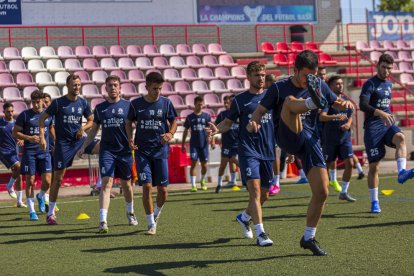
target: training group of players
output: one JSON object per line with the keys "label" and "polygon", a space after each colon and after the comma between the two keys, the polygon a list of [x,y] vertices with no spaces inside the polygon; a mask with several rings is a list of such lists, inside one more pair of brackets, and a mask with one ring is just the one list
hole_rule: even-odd
{"label": "training group of players", "polygon": [[[130,225],[138,225],[134,212],[132,182],[133,150],[140,185],[143,189],[143,202],[148,224],[147,234],[155,235],[158,218],[167,199],[169,142],[177,131],[176,112],[172,103],[168,98],[160,96],[164,79],[160,73],[152,72],[146,76],[147,95],[130,101],[121,98],[120,78],[109,75],[105,84],[107,96],[104,102],[96,106],[93,114],[87,101],[80,97],[81,81],[78,75],[70,75],[67,79],[68,94],[54,100],[39,91],[31,93],[31,108],[23,112],[13,121],[13,104],[4,103],[5,117],[0,120],[0,160],[13,172],[7,187],[10,195],[17,198],[17,207],[25,206],[22,200],[21,175],[26,175],[26,194],[30,220],[38,220],[34,205],[34,181],[37,173],[42,176],[41,191],[36,195],[40,211],[47,213],[46,220],[49,225],[57,224],[56,216],[58,192],[66,170],[71,166],[76,153],[80,158],[84,154],[99,154],[99,168],[102,181],[99,199],[100,211],[99,233],[108,233],[107,215],[110,202],[110,193],[114,178],[120,178],[124,193],[127,219]],[[296,56],[293,76],[274,82],[265,90],[265,66],[258,62],[250,62],[246,70],[250,88],[241,94],[224,97],[225,110],[218,115],[215,124],[211,122],[211,116],[202,111],[203,99],[197,96],[194,101],[194,112],[187,116],[184,124],[183,151],[188,129],[191,133],[190,146],[192,191],[197,191],[195,166],[200,159],[202,171],[200,184],[203,190],[207,189],[205,182],[209,144],[215,145],[215,134],[222,134],[222,159],[216,192],[220,192],[225,166],[230,163],[231,178],[230,182],[234,183],[236,176],[235,165],[239,166],[243,184],[247,186],[249,197],[247,208],[237,215],[236,219],[241,226],[244,237],[252,240],[253,234],[249,221],[253,221],[257,244],[262,247],[274,244],[263,227],[262,208],[275,181],[273,166],[276,155],[276,145],[291,156],[295,156],[302,161],[303,169],[311,188],[312,194],[307,213],[306,226],[299,245],[318,256],[326,256],[326,252],[315,239],[316,229],[328,195],[329,178],[326,163],[334,163],[338,157],[345,161],[345,170],[339,199],[355,201],[347,192],[351,175],[353,155],[350,130],[354,106],[343,94],[343,84],[340,76],[332,76],[327,83],[316,76],[318,68],[318,59],[315,53],[305,50]],[[382,54],[377,65],[377,74],[364,84],[360,97],[360,109],[366,113],[364,139],[369,163],[368,182],[372,213],[381,213],[378,198],[378,168],[380,160],[385,156],[385,145],[396,148],[396,159],[398,170],[398,182],[403,183],[414,176],[414,169],[406,170],[406,149],[404,136],[390,111],[392,85],[388,78],[395,63],[390,55]],[[16,149],[17,145],[23,145],[23,155],[20,163]],[[152,187],[158,191],[153,205]],[[319,132],[318,121],[324,123],[323,132]],[[95,139],[101,128],[101,142]],[[133,138],[133,123],[137,128]]]}

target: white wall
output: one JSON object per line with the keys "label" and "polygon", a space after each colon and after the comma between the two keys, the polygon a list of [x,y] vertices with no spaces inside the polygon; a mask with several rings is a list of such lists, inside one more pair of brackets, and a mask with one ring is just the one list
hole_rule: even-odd
{"label": "white wall", "polygon": [[62,3],[22,2],[22,25],[98,25],[114,25],[137,24],[192,24],[196,22],[195,6],[195,0],[153,0],[149,2],[117,2],[113,1],[110,3],[97,2],[83,3]]}

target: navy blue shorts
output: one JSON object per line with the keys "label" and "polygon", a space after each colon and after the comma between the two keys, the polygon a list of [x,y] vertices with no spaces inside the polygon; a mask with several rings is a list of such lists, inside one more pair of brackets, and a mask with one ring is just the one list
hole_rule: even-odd
{"label": "navy blue shorts", "polygon": [[326,164],[325,161],[320,144],[320,141],[318,135],[309,129],[305,128],[298,134],[291,131],[285,124],[281,119],[276,134],[278,143],[281,149],[289,153],[297,156],[302,162],[303,168],[306,175],[308,174],[310,170],[314,167],[326,168]]}
{"label": "navy blue shorts", "polygon": [[221,156],[224,157],[229,158],[237,156],[238,152],[238,148],[230,147],[226,147],[222,146],[221,151]]}
{"label": "navy blue shorts", "polygon": [[272,184],[274,176],[273,171],[273,160],[261,160],[255,157],[239,156],[239,163],[242,181],[246,183],[250,180],[259,179],[261,183],[261,187],[265,189],[269,189]]}
{"label": "navy blue shorts", "polygon": [[168,177],[168,159],[154,159],[145,155],[139,153],[135,150],[135,155],[136,165],[139,181],[140,186],[148,183],[152,183],[152,186],[166,186],[169,184]]}
{"label": "navy blue shorts", "polygon": [[119,178],[125,180],[130,180],[132,177],[132,164],[133,162],[131,153],[127,154],[115,154],[109,151],[101,150],[99,154],[99,165],[101,177],[106,177]]}
{"label": "navy blue shorts", "polygon": [[380,128],[365,128],[364,139],[365,146],[369,164],[370,163],[380,161],[384,157],[386,152],[385,145],[389,147],[395,148],[395,146],[392,142],[392,139],[395,134],[401,132],[400,128],[394,125],[388,127],[384,126]]}
{"label": "navy blue shorts", "polygon": [[195,147],[190,145],[190,157],[192,161],[195,161],[200,160],[200,162],[208,161],[209,153],[209,149],[208,144],[204,147]]}
{"label": "navy blue shorts", "polygon": [[323,147],[323,154],[324,152],[326,162],[331,162],[335,161],[338,157],[341,161],[342,160],[348,159],[353,157],[353,152],[352,145],[351,141],[347,141],[344,143],[336,145],[326,144]]}
{"label": "navy blue shorts", "polygon": [[52,171],[52,167],[50,153],[48,152],[35,153],[24,151],[23,152],[20,173],[23,175],[29,175],[33,176],[37,173],[40,175],[44,173],[51,173]]}
{"label": "navy blue shorts", "polygon": [[7,169],[9,169],[18,162],[19,162],[19,159],[16,151],[11,151],[9,152],[1,152],[0,155],[0,161],[5,165]]}
{"label": "navy blue shorts", "polygon": [[100,140],[95,138],[85,149],[84,152],[85,154],[92,155],[93,150],[95,147],[100,141]]}
{"label": "navy blue shorts", "polygon": [[72,164],[75,156],[83,144],[84,140],[85,142],[86,137],[82,137],[84,138],[70,142],[66,142],[62,143],[60,141],[56,141],[53,158],[53,166],[54,170],[60,170],[68,168],[73,165]]}

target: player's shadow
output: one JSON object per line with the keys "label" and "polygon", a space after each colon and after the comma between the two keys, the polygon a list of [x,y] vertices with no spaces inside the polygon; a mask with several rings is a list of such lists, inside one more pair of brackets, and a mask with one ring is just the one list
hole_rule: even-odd
{"label": "player's shadow", "polygon": [[[129,273],[133,273],[145,275],[167,275],[162,272],[166,270],[184,268],[205,269],[212,265],[217,265],[229,263],[236,263],[259,262],[279,259],[288,258],[294,258],[304,256],[311,256],[304,254],[290,254],[288,255],[276,256],[259,258],[255,259],[227,260],[207,260],[197,261],[193,260],[177,262],[165,262],[146,264],[142,264],[109,268],[106,269],[102,272],[109,273],[120,273],[124,274]],[[204,271],[197,270],[198,274],[199,273]]]}
{"label": "player's shadow", "polygon": [[345,226],[337,227],[337,229],[357,229],[382,227],[393,227],[397,226],[410,225],[414,224],[414,220],[409,220],[411,221],[400,221],[383,223],[367,224],[361,225],[357,225]]}
{"label": "player's shadow", "polygon": [[[31,227],[35,225],[37,227],[47,227],[49,230],[51,226],[47,224],[36,224],[39,222],[32,222],[22,225],[0,225],[0,229],[18,228],[24,228]],[[79,224],[63,224],[66,226],[70,225],[74,225],[79,226]],[[24,218],[20,221],[25,221],[28,220]]]}
{"label": "player's shadow", "polygon": [[[275,209],[284,208],[289,207],[287,208],[297,207],[301,207],[308,206],[308,204],[291,204],[289,205],[268,206],[265,206],[261,208],[264,209]],[[228,208],[226,209],[217,209],[211,210],[214,212],[239,212],[242,210],[239,208]]]}
{"label": "player's shadow", "polygon": [[69,229],[50,230],[50,228],[46,229],[45,230],[45,231],[20,232],[18,233],[14,232],[6,233],[1,233],[1,235],[8,236],[20,236],[39,235],[47,235],[51,234],[56,235],[62,235],[78,233],[84,233],[88,231],[88,230],[95,229],[96,231],[96,227],[89,227],[89,228]]}
{"label": "player's shadow", "polygon": [[[362,216],[358,214],[365,214],[365,212],[355,212],[353,213],[348,213],[328,214],[324,214],[322,215],[322,219],[344,219],[355,218],[370,219],[374,217],[370,216]],[[296,220],[306,218],[306,213],[301,213],[303,214],[291,214],[281,215],[267,216],[263,217],[263,220]]]}
{"label": "player's shadow", "polygon": [[211,242],[195,243],[179,243],[163,244],[153,245],[155,244],[147,245],[139,245],[124,247],[105,248],[84,250],[81,252],[98,253],[104,253],[113,251],[138,250],[151,250],[158,249],[156,250],[177,249],[188,249],[211,248],[217,248],[227,246],[250,246],[250,244],[242,245],[236,244],[238,245],[225,245],[232,240],[239,240],[243,238],[221,238]]}
{"label": "player's shadow", "polygon": [[248,198],[248,196],[247,194],[243,196],[239,196],[235,197],[234,196],[230,197],[219,197],[203,198],[195,198],[187,199],[189,198],[183,199],[170,199],[171,197],[168,199],[169,204],[171,202],[181,202],[198,201],[212,201],[217,200],[230,199],[247,198]]}
{"label": "player's shadow", "polygon": [[2,222],[8,222],[23,221],[27,219],[21,217],[17,217],[17,218],[8,219],[4,219],[0,220]]}
{"label": "player's shadow", "polygon": [[242,203],[246,203],[248,202],[247,197],[246,198],[242,200],[232,201],[222,201],[206,202],[194,203],[191,205],[206,205],[225,204]]}
{"label": "player's shadow", "polygon": [[36,242],[60,241],[68,240],[77,241],[75,240],[93,239],[97,239],[114,238],[127,236],[139,234],[140,233],[145,231],[142,230],[138,230],[136,231],[118,234],[107,234],[103,235],[96,233],[90,233],[86,235],[78,236],[72,236],[56,237],[38,238],[40,237],[29,239],[21,239],[4,242],[0,244],[20,244]]}

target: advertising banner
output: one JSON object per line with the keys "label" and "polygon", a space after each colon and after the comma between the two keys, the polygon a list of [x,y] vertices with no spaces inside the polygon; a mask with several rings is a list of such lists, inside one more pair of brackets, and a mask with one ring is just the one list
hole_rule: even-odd
{"label": "advertising banner", "polygon": [[269,2],[267,1],[255,1],[256,5],[218,5],[204,4],[199,1],[198,4],[198,23],[231,23],[235,24],[240,23],[295,23],[300,22],[304,23],[315,22],[317,21],[315,1],[301,1],[305,4],[297,5],[279,5],[275,3],[274,5],[264,4],[260,4],[260,2]]}
{"label": "advertising banner", "polygon": [[369,12],[367,18],[369,23],[376,23],[374,24],[368,24],[369,40],[397,40],[401,39],[406,40],[410,40],[414,39],[414,14],[409,12]]}
{"label": "advertising banner", "polygon": [[21,7],[21,0],[0,0],[0,25],[11,25],[22,24]]}

